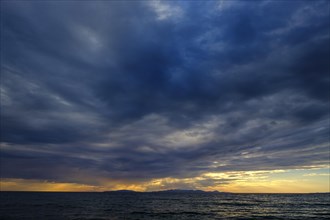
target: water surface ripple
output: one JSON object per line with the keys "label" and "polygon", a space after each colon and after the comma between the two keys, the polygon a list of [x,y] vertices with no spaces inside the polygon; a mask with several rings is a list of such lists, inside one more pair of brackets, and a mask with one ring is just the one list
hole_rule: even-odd
{"label": "water surface ripple", "polygon": [[45,219],[56,220],[60,219],[69,220],[108,220],[169,219],[205,220],[212,219],[320,219],[330,219],[330,194],[216,194],[172,193],[70,193],[4,192],[0,192],[0,219],[5,220],[28,220]]}

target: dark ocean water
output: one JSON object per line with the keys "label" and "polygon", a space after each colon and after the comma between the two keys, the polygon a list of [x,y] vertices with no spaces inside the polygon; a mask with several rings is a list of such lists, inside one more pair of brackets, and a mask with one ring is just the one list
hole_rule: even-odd
{"label": "dark ocean water", "polygon": [[12,219],[27,220],[67,219],[74,220],[88,220],[105,219],[109,220],[122,219],[188,219],[204,220],[209,219],[330,219],[330,194],[221,194],[167,193],[69,193],[34,193],[12,192],[0,192],[0,220]]}

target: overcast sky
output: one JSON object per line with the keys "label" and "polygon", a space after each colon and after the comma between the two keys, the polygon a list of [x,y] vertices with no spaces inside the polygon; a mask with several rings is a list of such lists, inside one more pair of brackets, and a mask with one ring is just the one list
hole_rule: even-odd
{"label": "overcast sky", "polygon": [[[102,186],[107,180],[136,184],[164,178],[180,179],[195,178],[208,173],[217,173],[306,169],[323,167],[329,165],[329,90],[330,86],[329,63],[330,57],[329,46],[329,1],[116,1],[1,1],[1,178],[14,180],[44,181]],[[211,177],[192,185],[188,183],[168,186],[192,188],[225,184],[233,180],[226,176],[212,181]]]}

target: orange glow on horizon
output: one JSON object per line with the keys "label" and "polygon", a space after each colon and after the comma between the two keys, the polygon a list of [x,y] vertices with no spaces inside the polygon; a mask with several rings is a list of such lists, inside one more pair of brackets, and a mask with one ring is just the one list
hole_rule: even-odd
{"label": "orange glow on horizon", "polygon": [[286,171],[282,170],[264,171],[244,171],[217,173],[206,173],[197,177],[187,178],[170,178],[172,177],[154,179],[138,182],[131,182],[116,180],[104,179],[97,185],[90,185],[77,183],[55,182],[25,179],[1,179],[0,186],[0,191],[38,191],[61,192],[98,192],[114,190],[153,191],[172,189],[198,189],[206,191],[213,191],[215,190],[223,192],[244,193],[302,193],[325,192],[330,192],[329,174],[323,171],[328,169],[322,168],[318,173],[314,170],[298,170]]}

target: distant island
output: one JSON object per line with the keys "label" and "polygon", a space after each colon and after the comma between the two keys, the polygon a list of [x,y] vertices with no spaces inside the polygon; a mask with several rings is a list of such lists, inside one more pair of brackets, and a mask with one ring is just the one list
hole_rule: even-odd
{"label": "distant island", "polygon": [[155,191],[142,192],[130,190],[120,190],[108,191],[104,191],[104,193],[174,193],[178,194],[182,193],[197,194],[221,194],[228,193],[228,192],[210,191],[197,190],[183,189],[171,189],[167,190]]}

